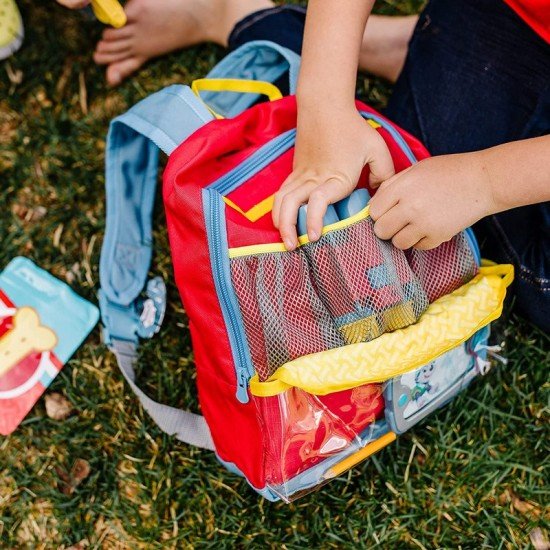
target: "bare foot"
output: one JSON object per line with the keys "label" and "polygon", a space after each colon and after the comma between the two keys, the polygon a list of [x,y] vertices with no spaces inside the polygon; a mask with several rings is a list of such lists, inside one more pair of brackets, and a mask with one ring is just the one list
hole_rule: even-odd
{"label": "bare foot", "polygon": [[381,77],[385,78],[391,82],[395,82],[403,67],[408,49],[408,44],[418,20],[418,16],[384,16],[372,15],[368,20],[364,35],[360,53],[359,68]]}
{"label": "bare foot", "polygon": [[233,27],[238,21],[253,12],[274,6],[271,0],[129,0],[125,5],[128,23],[120,29],[106,29],[94,52],[94,59],[97,64],[108,66],[106,76],[109,85],[116,86],[150,59],[183,48],[204,42],[213,42],[227,46],[227,38]]}

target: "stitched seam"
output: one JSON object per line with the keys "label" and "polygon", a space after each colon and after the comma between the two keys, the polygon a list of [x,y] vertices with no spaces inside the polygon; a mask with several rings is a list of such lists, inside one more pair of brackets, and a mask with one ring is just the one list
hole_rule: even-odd
{"label": "stitched seam", "polygon": [[539,286],[541,290],[545,292],[550,291],[550,279],[539,277],[531,270],[523,265],[502,228],[502,226],[496,217],[492,215],[492,219],[499,233],[502,240],[502,244],[507,248],[503,251],[509,261],[515,261],[520,271],[518,277],[524,281],[534,285]]}

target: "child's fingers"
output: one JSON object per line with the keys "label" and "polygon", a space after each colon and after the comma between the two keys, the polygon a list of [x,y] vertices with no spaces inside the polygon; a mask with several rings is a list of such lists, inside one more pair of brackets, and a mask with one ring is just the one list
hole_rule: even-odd
{"label": "child's fingers", "polygon": [[[386,212],[376,220],[374,227],[374,232],[380,239],[387,240],[391,239],[404,228],[407,227],[411,220],[409,220],[408,213],[400,203],[398,203]],[[422,234],[419,238],[424,236]]]}
{"label": "child's fingers", "polygon": [[301,182],[301,180],[295,173],[291,173],[283,183],[278,191],[275,195],[272,210],[272,217],[274,225],[278,230],[280,227],[279,218],[280,216],[281,204],[286,194],[289,193],[299,186]]}
{"label": "child's fingers", "polygon": [[303,204],[307,202],[314,184],[311,182],[305,182],[284,195],[280,204],[278,219],[279,223],[279,230],[286,248],[290,251],[295,249],[297,245],[297,237],[296,226],[299,208]]}
{"label": "child's fingers", "polygon": [[307,209],[307,233],[310,241],[317,241],[321,235],[323,226],[323,219],[329,203],[318,187],[317,189],[312,192],[309,198]]}
{"label": "child's fingers", "polygon": [[416,249],[423,250],[429,250],[435,248],[441,244],[441,241],[436,241],[428,237],[424,237],[424,238],[420,240],[414,245],[412,246]]}
{"label": "child's fingers", "polygon": [[409,224],[395,234],[392,239],[392,244],[396,247],[400,249],[405,250],[410,248],[416,245],[424,239],[425,235],[421,232],[419,228],[413,224]]}
{"label": "child's fingers", "polygon": [[349,194],[349,185],[344,181],[336,176],[328,179],[321,184],[316,186],[310,195],[308,203],[307,214],[307,222],[308,236],[311,241],[316,241],[321,236],[324,224],[323,219],[329,205],[334,203],[343,198]]}
{"label": "child's fingers", "polygon": [[370,201],[369,211],[371,217],[375,222],[396,205],[399,201],[398,189],[396,185],[386,185],[390,180],[387,181],[377,191]]}
{"label": "child's fingers", "polygon": [[369,139],[368,145],[369,156],[367,162],[370,170],[369,181],[371,186],[376,187],[386,180],[390,178],[395,174],[395,170],[391,154],[382,136],[376,132],[373,138]]}

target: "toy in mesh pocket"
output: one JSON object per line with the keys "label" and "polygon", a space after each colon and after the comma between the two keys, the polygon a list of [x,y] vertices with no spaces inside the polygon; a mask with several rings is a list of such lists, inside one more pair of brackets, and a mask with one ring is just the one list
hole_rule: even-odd
{"label": "toy in mesh pocket", "polygon": [[306,242],[294,252],[269,252],[233,257],[231,261],[232,279],[242,314],[254,366],[261,381],[267,380],[280,366],[299,357],[351,344],[370,341],[385,333],[406,327],[416,322],[431,302],[459,287],[476,274],[477,266],[464,236],[460,235],[433,251],[402,251],[375,236],[372,219],[366,214],[348,225],[329,230],[316,242]]}

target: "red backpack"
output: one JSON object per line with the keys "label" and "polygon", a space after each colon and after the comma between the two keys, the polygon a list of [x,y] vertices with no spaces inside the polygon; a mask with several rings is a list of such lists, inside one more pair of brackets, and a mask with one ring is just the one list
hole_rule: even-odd
{"label": "red backpack", "polygon": [[[286,252],[271,217],[272,198],[291,171],[296,121],[296,102],[293,96],[253,106],[238,116],[217,120],[186,87],[173,87],[149,98],[112,123],[107,158],[108,223],[101,261],[102,290],[100,297],[106,339],[132,387],[161,428],[186,442],[214,450],[225,467],[246,477],[250,485],[267,498],[289,500],[333,478],[387,444],[452,397],[487,367],[486,348],[489,322],[500,315],[506,287],[512,276],[510,266],[479,267],[479,252],[470,229],[430,252],[402,251],[375,237],[367,207],[327,225],[318,243],[301,236],[297,251]],[[150,257],[150,219],[157,162],[157,146],[171,154],[163,178],[163,195],[176,282],[189,320],[197,372],[197,386],[203,417],[153,402],[135,385],[133,371],[139,337],[152,336],[161,324],[166,291],[158,278],[145,283]],[[417,140],[359,101],[358,112],[385,138],[397,172],[429,154]],[[209,87],[239,89],[244,85],[217,81]],[[368,174],[365,168],[357,187],[367,188]],[[253,90],[273,92],[270,87],[255,84]]]}

